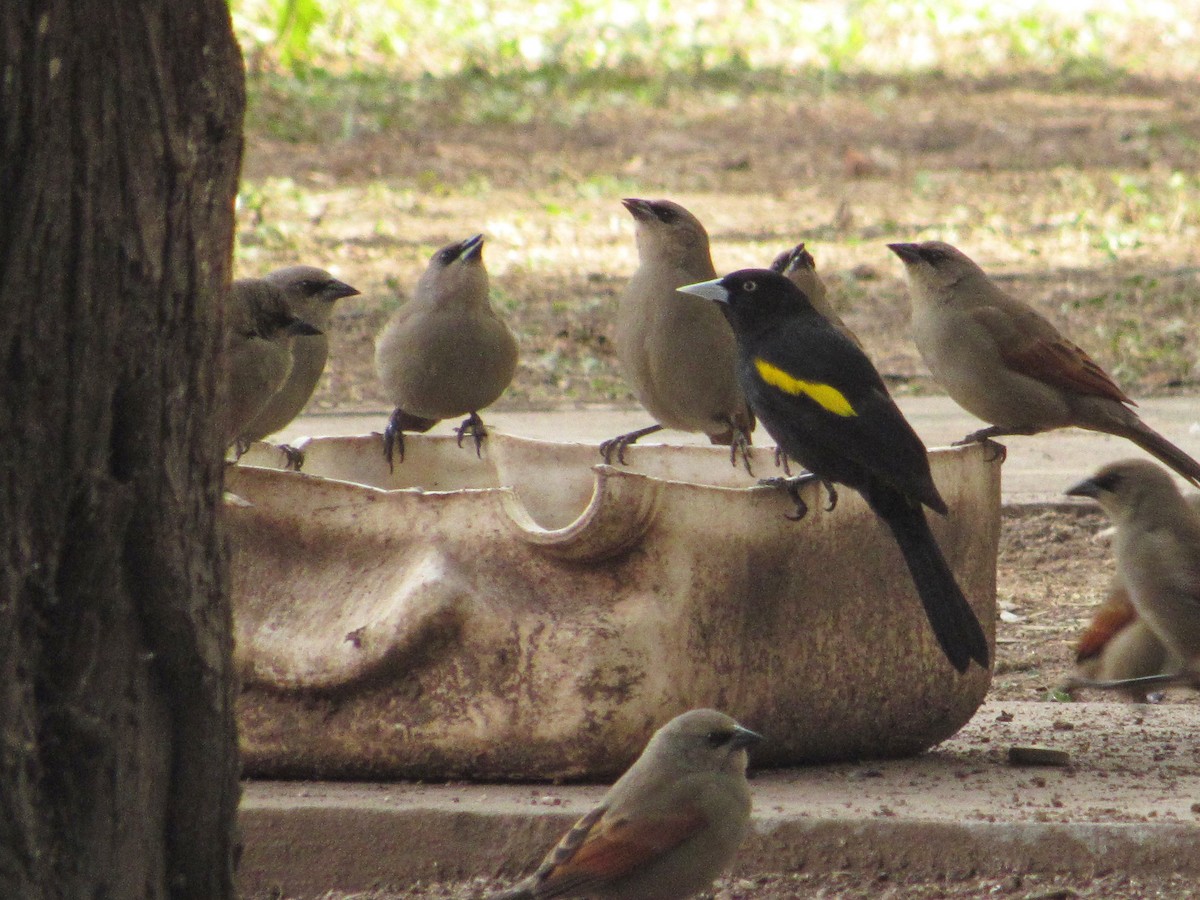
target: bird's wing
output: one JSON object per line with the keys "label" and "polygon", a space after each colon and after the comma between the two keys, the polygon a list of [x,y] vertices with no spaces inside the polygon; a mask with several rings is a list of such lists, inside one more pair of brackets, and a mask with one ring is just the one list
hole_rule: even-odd
{"label": "bird's wing", "polygon": [[1065,390],[1111,399],[1123,404],[1136,405],[1100,366],[1093,361],[1085,351],[1059,333],[1050,323],[1034,310],[1012,310],[990,305],[976,308],[971,314],[993,337],[1002,360],[1011,369]]}
{"label": "bird's wing", "polygon": [[707,818],[696,805],[685,803],[674,805],[670,813],[639,817],[635,820],[613,814],[604,806],[598,807],[576,823],[542,865],[535,877],[537,884],[535,895],[539,897],[553,897],[582,886],[607,882],[626,876],[677,846],[707,825]]}
{"label": "bird's wing", "polygon": [[[821,470],[820,458],[841,457],[863,471],[871,472],[936,509],[945,509],[930,476],[925,446],[894,402],[877,370],[859,348],[828,324],[802,333],[800,328],[779,328],[744,364],[756,374],[746,388],[760,406],[760,419],[785,450],[789,444],[780,432],[785,428],[816,455],[807,460],[801,454],[796,460]],[[841,477],[826,466],[821,475],[854,484],[855,479]]]}
{"label": "bird's wing", "polygon": [[1125,590],[1115,593],[1103,603],[1078,641],[1076,648],[1076,663],[1082,663],[1100,655],[1104,648],[1116,635],[1137,618],[1137,613]]}

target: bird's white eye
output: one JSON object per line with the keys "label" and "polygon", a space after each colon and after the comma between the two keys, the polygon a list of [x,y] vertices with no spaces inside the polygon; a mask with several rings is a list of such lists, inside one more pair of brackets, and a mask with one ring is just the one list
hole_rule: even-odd
{"label": "bird's white eye", "polygon": [[743,283],[743,290],[748,293],[753,292],[757,289],[758,286],[756,282],[752,280]]}

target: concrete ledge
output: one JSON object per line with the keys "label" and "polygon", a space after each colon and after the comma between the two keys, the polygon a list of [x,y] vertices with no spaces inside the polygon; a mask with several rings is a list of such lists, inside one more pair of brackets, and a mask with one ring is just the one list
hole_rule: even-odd
{"label": "concrete ledge", "polygon": [[[1191,699],[1155,707],[1118,704],[988,703],[959,735],[918,758],[781,770],[759,774],[754,780],[754,829],[738,858],[737,873],[845,871],[928,877],[1121,872],[1130,875],[1200,874],[1200,704]],[[246,784],[241,819],[245,848],[240,871],[240,888],[249,897],[279,890],[288,897],[317,897],[331,890],[360,891],[425,881],[520,875],[530,870],[563,831],[604,793],[604,786],[366,784],[261,782]],[[1072,765],[1064,768],[1014,767],[1007,762],[1008,747],[1032,743],[1069,751]]]}

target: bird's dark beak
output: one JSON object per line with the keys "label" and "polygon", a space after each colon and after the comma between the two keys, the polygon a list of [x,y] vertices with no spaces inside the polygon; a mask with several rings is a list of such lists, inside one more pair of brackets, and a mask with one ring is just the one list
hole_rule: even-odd
{"label": "bird's dark beak", "polygon": [[623,198],[621,203],[630,213],[635,219],[643,221],[654,218],[654,216],[649,201],[637,198]]}
{"label": "bird's dark beak", "polygon": [[686,293],[725,304],[729,303],[729,292],[719,279],[681,286],[677,288],[678,292]]}
{"label": "bird's dark beak", "polygon": [[334,300],[361,294],[359,290],[341,281],[334,279],[328,284],[328,296]]}
{"label": "bird's dark beak", "polygon": [[750,747],[760,743],[763,739],[762,735],[740,726],[737,726],[730,741],[730,747],[736,750]]}
{"label": "bird's dark beak", "polygon": [[912,243],[890,243],[886,246],[901,259],[906,264],[919,261],[922,258],[918,244]]}
{"label": "bird's dark beak", "polygon": [[291,317],[284,330],[287,334],[295,336],[315,336],[323,334],[323,332],[307,322],[295,317]]}
{"label": "bird's dark beak", "polygon": [[1070,496],[1089,497],[1087,498],[1097,499],[1101,492],[1100,486],[1092,479],[1086,479],[1074,485],[1065,491],[1066,495]]}
{"label": "bird's dark beak", "polygon": [[483,234],[476,234],[462,243],[459,254],[458,259],[464,262],[475,260],[481,257],[484,240]]}

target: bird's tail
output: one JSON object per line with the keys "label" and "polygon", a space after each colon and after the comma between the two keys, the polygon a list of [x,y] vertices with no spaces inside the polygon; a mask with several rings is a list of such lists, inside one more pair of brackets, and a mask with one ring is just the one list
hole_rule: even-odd
{"label": "bird's tail", "polygon": [[1134,423],[1126,426],[1120,433],[1182,476],[1194,485],[1200,487],[1200,463],[1143,422],[1138,418]]}
{"label": "bird's tail", "polygon": [[989,651],[986,637],[978,619],[968,603],[943,556],[920,505],[888,485],[876,482],[868,487],[865,496],[873,511],[887,524],[899,546],[925,610],[928,620],[945,655],[958,672],[965,672],[973,659],[986,669],[989,663]]}

